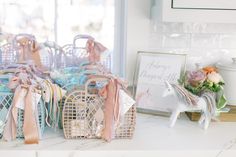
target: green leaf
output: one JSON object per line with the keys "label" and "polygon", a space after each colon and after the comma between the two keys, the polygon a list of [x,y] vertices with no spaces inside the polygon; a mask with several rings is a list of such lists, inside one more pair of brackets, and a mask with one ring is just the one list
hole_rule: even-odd
{"label": "green leaf", "polygon": [[227,101],[224,95],[222,94],[220,97],[220,98],[217,103],[216,106],[218,110],[219,110],[225,107],[227,103]]}

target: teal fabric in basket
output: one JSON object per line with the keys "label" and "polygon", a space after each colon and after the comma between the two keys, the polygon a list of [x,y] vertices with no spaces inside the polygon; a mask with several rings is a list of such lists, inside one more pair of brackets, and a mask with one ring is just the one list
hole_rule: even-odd
{"label": "teal fabric in basket", "polygon": [[9,81],[9,79],[11,75],[0,75],[0,138],[1,138],[3,133],[6,121],[6,117],[10,109],[13,94],[12,94],[10,89],[7,86],[7,85]]}
{"label": "teal fabric in basket", "polygon": [[8,82],[9,84],[9,78],[12,76],[10,75],[1,75],[0,78],[0,92],[7,92],[8,93],[12,91],[7,87]]}

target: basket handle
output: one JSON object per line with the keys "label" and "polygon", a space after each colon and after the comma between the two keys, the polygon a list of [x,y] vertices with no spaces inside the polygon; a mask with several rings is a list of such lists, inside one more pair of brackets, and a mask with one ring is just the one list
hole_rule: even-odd
{"label": "basket handle", "polygon": [[20,38],[26,37],[27,38],[33,41],[35,41],[36,40],[34,35],[28,34],[17,34],[14,38],[13,42],[14,40],[14,44],[17,44],[17,40]]}
{"label": "basket handle", "polygon": [[56,42],[51,41],[47,41],[43,43],[44,47],[50,48],[51,49],[58,50],[62,51],[62,47],[55,43]]}
{"label": "basket handle", "polygon": [[88,91],[88,87],[91,82],[95,82],[98,81],[96,82],[102,81],[100,82],[104,81],[108,81],[110,79],[104,76],[105,77],[100,76],[102,77],[91,78],[86,81],[85,86],[85,91],[86,95],[89,95]]}
{"label": "basket handle", "polygon": [[67,83],[66,85],[62,86],[62,90],[63,89],[67,90],[68,93],[68,87],[72,85],[76,86],[76,88],[78,84],[74,83]]}
{"label": "basket handle", "polygon": [[86,62],[84,62],[85,64],[81,66],[80,65],[81,69],[93,70],[99,72],[97,73],[105,74],[103,73],[107,74],[110,74],[110,70],[105,67],[101,64],[96,64],[98,63],[94,64],[86,64]]}
{"label": "basket handle", "polygon": [[90,40],[88,39],[93,40],[95,39],[91,36],[89,35],[78,35],[74,37],[73,42],[73,47],[76,48],[74,47],[79,48],[86,48],[86,46],[84,47],[77,47],[76,45],[76,41],[80,39],[86,39]]}
{"label": "basket handle", "polygon": [[0,75],[0,79],[9,79],[11,77],[8,75]]}
{"label": "basket handle", "polygon": [[94,40],[94,38],[92,36],[83,34],[78,34],[80,35],[76,35],[73,40],[74,41],[73,44],[76,40],[81,39],[89,39]]}
{"label": "basket handle", "polygon": [[63,51],[67,52],[67,51],[72,49],[73,48],[73,44],[67,44],[65,45],[64,45],[61,47]]}

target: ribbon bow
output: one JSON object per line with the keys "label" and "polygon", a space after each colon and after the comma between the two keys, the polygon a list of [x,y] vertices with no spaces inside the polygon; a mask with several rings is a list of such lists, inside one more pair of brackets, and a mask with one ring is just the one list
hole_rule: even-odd
{"label": "ribbon bow", "polygon": [[16,41],[19,47],[19,60],[17,61],[22,62],[23,62],[31,60],[34,62],[37,67],[42,68],[43,68],[43,66],[41,62],[39,51],[41,49],[39,45],[35,40],[31,39],[28,37],[23,37],[19,39],[16,40],[18,41]]}
{"label": "ribbon bow", "polygon": [[[24,99],[25,104],[24,105],[24,117],[23,130],[25,142],[25,144],[38,144],[39,138],[39,136],[37,124],[34,112],[32,101],[32,95],[34,88],[32,85],[24,84],[18,84],[20,83],[19,78],[15,77],[9,82],[9,87],[11,87],[11,89],[15,88],[14,97],[13,96],[12,106],[10,110],[10,113],[4,131],[3,138],[8,141],[15,139],[17,135],[17,125],[18,107],[19,103],[23,101]],[[22,99],[23,96],[23,100]]]}
{"label": "ribbon bow", "polygon": [[104,114],[105,126],[103,130],[102,137],[104,139],[109,142],[111,141],[114,131],[114,126],[118,124],[120,116],[120,110],[119,93],[120,89],[126,89],[127,85],[124,81],[111,75],[92,75],[94,76],[90,76],[90,78],[94,78],[99,77],[106,78],[109,80],[107,84],[99,91],[99,95],[105,98],[105,102],[104,106],[105,110]]}
{"label": "ribbon bow", "polygon": [[108,49],[101,44],[102,43],[97,42],[92,39],[88,39],[86,47],[89,54],[89,61],[93,63],[99,62],[101,57],[101,53],[105,51],[106,50]]}

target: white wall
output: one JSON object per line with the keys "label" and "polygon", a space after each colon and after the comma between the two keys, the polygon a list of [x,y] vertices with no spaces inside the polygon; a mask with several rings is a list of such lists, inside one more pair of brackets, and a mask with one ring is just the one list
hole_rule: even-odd
{"label": "white wall", "polygon": [[147,50],[148,48],[149,28],[150,19],[149,21],[150,13],[150,0],[128,0],[128,5],[127,26],[127,46],[126,51],[127,49],[126,64],[126,79],[127,77],[130,83],[133,79],[133,75],[135,67],[136,57],[137,51],[143,50]]}
{"label": "white wall", "polygon": [[154,25],[150,18],[151,0],[128,0],[127,31],[127,41],[126,68],[126,77],[129,81],[131,83],[133,79],[133,75],[134,71],[137,51],[171,52],[176,53],[188,53],[188,61],[187,68],[189,69],[194,68],[194,63],[199,62],[203,65],[215,63],[221,59],[225,59],[229,60],[231,56],[236,56],[236,24],[212,23],[189,23],[183,22],[179,23],[169,22],[159,22]]}

